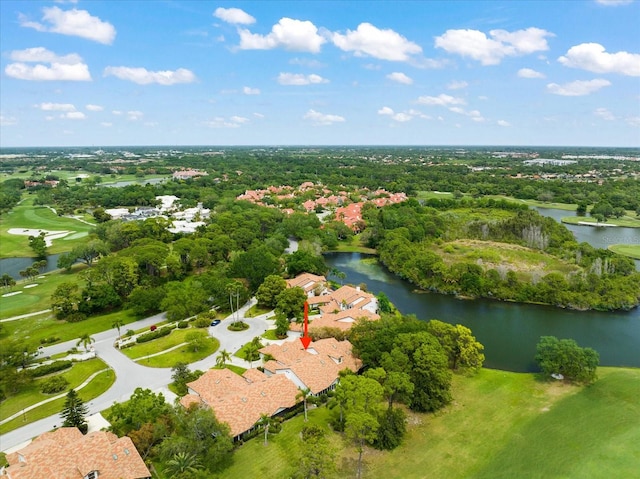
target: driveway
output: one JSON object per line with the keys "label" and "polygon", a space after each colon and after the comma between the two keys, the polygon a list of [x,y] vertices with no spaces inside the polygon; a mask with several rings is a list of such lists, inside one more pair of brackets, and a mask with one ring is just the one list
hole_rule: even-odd
{"label": "driveway", "polygon": [[[111,329],[91,336],[95,340],[93,346],[97,356],[103,360],[116,373],[116,380],[110,389],[88,403],[89,414],[94,414],[112,406],[114,402],[127,401],[137,387],[158,391],[166,390],[166,386],[171,382],[171,368],[152,368],[144,366],[144,361],[138,363],[131,360],[113,346],[118,335],[116,329]],[[267,330],[273,327],[273,321],[267,319],[269,314],[244,319],[245,312],[257,302],[253,298],[236,312],[236,317],[242,319],[250,326],[248,330],[237,332],[230,331],[226,328],[233,320],[231,316],[224,320],[217,326],[208,328],[209,334],[220,341],[220,348],[215,354],[191,364],[189,369],[206,371],[215,365],[219,351],[224,349],[233,354],[255,337],[261,335]],[[29,424],[0,436],[0,450],[4,451],[25,443],[34,437],[61,425],[61,417],[57,414]],[[43,354],[48,356],[67,351],[77,346],[77,339],[43,348]],[[165,312],[127,325],[126,329],[140,329],[160,322],[166,319]],[[230,363],[246,368],[250,367],[248,362],[233,356]]]}

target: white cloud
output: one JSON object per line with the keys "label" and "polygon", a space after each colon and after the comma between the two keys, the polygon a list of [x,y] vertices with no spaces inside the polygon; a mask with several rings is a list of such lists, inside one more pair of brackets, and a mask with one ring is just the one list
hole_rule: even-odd
{"label": "white cloud", "polygon": [[9,117],[2,115],[0,115],[0,126],[12,126],[17,124],[18,122],[16,118],[14,117]]}
{"label": "white cloud", "polygon": [[547,89],[550,93],[563,96],[583,96],[588,95],[604,87],[612,85],[610,81],[603,79],[592,79],[594,80],[583,81],[579,80],[561,85],[554,83],[547,84]]}
{"label": "white cloud", "polygon": [[608,109],[600,107],[602,108],[597,108],[594,112],[595,115],[607,121],[611,121],[615,120],[615,117]]}
{"label": "white cloud", "polygon": [[30,62],[68,64],[72,65],[82,62],[82,58],[78,55],[74,53],[62,56],[59,55],[43,47],[35,47],[22,50],[15,50],[11,52],[9,56],[11,60],[19,62],[32,63]]}
{"label": "white cloud", "polygon": [[450,107],[449,110],[455,113],[470,117],[473,121],[479,122],[483,122],[486,120],[485,119],[478,110],[474,110],[468,111],[460,107]]}
{"label": "white cloud", "polygon": [[237,8],[225,8],[219,7],[214,11],[213,16],[222,20],[228,23],[235,24],[252,24],[256,21],[254,17],[248,14],[242,10]]}
{"label": "white cloud", "polygon": [[387,77],[386,78],[399,83],[409,85],[413,84],[413,80],[405,74],[400,72],[394,72],[385,76]]}
{"label": "white cloud", "polygon": [[98,105],[90,104],[88,104],[84,107],[89,111],[103,111],[104,108],[102,106]]}
{"label": "white cloud", "polygon": [[565,55],[558,58],[558,61],[565,66],[574,68],[578,68],[597,73],[617,73],[629,76],[640,76],[640,54],[634,54],[623,51],[615,53],[607,53],[602,45],[595,43],[584,43],[579,45],[571,47]]}
{"label": "white cloud", "polygon": [[640,127],[640,116],[635,116],[633,117],[627,117],[625,121],[630,125],[634,127]]}
{"label": "white cloud", "polygon": [[283,85],[294,85],[299,86],[304,85],[315,84],[328,83],[328,80],[316,74],[304,75],[305,74],[284,73],[280,73],[278,77],[278,82]]}
{"label": "white cloud", "polygon": [[386,29],[382,30],[369,23],[361,23],[355,31],[347,30],[346,34],[335,33],[331,34],[331,39],[335,45],[343,51],[352,52],[357,56],[369,56],[383,60],[394,61],[406,61],[412,59],[411,55],[422,53],[422,48],[391,29]]}
{"label": "white cloud", "polygon": [[33,106],[43,111],[54,111],[73,112],[77,110],[73,104],[64,103],[45,103],[41,103]]}
{"label": "white cloud", "polygon": [[447,85],[447,89],[452,90],[457,90],[466,88],[469,84],[465,81],[454,81],[456,80],[452,81]]}
{"label": "white cloud", "polygon": [[238,128],[245,123],[249,122],[249,119],[239,116],[233,116],[227,119],[223,117],[216,117],[212,120],[204,122],[204,125],[211,128]]}
{"label": "white cloud", "polygon": [[380,109],[377,112],[379,115],[388,116],[393,120],[397,122],[407,122],[411,120],[416,117],[418,117],[426,119],[430,119],[430,117],[421,113],[420,111],[411,109],[407,111],[395,113],[393,109],[389,107],[385,106]]}
{"label": "white cloud", "polygon": [[451,29],[435,39],[435,46],[448,52],[471,58],[480,62],[484,65],[498,65],[505,56],[520,56],[535,52],[548,50],[546,37],[554,35],[542,29],[531,27],[524,30],[510,32],[503,30],[493,30],[489,31],[490,39],[482,31],[466,29]]}
{"label": "white cloud", "polygon": [[303,119],[312,121],[316,125],[330,125],[336,122],[345,122],[345,118],[341,116],[337,115],[329,114],[324,114],[316,111],[311,108],[303,117]]}
{"label": "white cloud", "polygon": [[118,110],[114,110],[113,109],[112,114],[118,116],[122,115],[122,111]]}
{"label": "white cloud", "polygon": [[111,44],[115,38],[116,34],[116,30],[110,23],[100,20],[100,18],[90,15],[88,11],[75,9],[64,11],[57,7],[44,7],[42,21],[47,24],[30,21],[21,14],[19,19],[21,26],[35,29],[42,32],[50,32],[73,36],[77,36],[105,44]]}
{"label": "white cloud", "polygon": [[429,105],[449,106],[452,105],[463,105],[467,103],[463,98],[455,97],[445,94],[441,94],[436,97],[432,96],[420,96],[418,99],[418,103]]}
{"label": "white cloud", "polygon": [[246,86],[244,87],[243,88],[243,93],[246,95],[258,95],[261,93],[259,88],[253,88]]}
{"label": "white cloud", "polygon": [[135,110],[133,111],[127,111],[126,113],[127,115],[127,119],[131,121],[135,121],[139,120],[143,117],[144,113],[140,111]]}
{"label": "white cloud", "polygon": [[67,112],[60,115],[60,118],[66,119],[77,120],[82,120],[86,118],[86,116],[83,112],[77,111],[69,111],[71,112]]}
{"label": "white cloud", "polygon": [[518,69],[517,75],[518,77],[523,78],[528,78],[532,79],[539,78],[545,78],[544,74],[535,70],[528,68],[523,68],[519,70]]}
{"label": "white cloud", "polygon": [[504,120],[498,120],[497,123],[499,126],[506,127],[510,127],[511,125],[510,123]]}
{"label": "white cloud", "polygon": [[255,112],[254,111],[253,116],[259,119],[261,119],[265,118],[265,115],[257,112]]}
{"label": "white cloud", "polygon": [[290,64],[297,65],[309,68],[322,68],[326,66],[326,65],[317,60],[313,59],[299,58],[294,58],[288,61]]}
{"label": "white cloud", "polygon": [[245,29],[239,29],[240,41],[239,49],[248,50],[268,50],[278,48],[295,51],[304,51],[313,53],[317,53],[321,50],[321,46],[327,41],[318,33],[317,27],[311,21],[302,21],[284,17],[277,24],[273,26],[271,32],[266,35],[254,34]]}
{"label": "white cloud", "polygon": [[110,122],[101,122],[100,125],[104,127],[111,127],[113,124]]}
{"label": "white cloud", "polygon": [[596,3],[606,6],[618,6],[631,4],[634,0],[596,0]]}
{"label": "white cloud", "polygon": [[[10,77],[22,80],[35,81],[91,81],[91,76],[87,65],[82,62],[82,58],[75,53],[61,56],[43,47],[36,47],[23,50],[15,50],[10,53],[9,57],[18,63],[11,63],[5,67],[5,73]],[[27,65],[27,63],[39,63],[35,65]],[[41,64],[46,62],[49,66]]]}
{"label": "white cloud", "polygon": [[150,71],[144,68],[138,67],[119,67],[107,66],[104,71],[104,76],[114,76],[120,79],[134,82],[138,84],[145,85],[155,83],[166,86],[182,83],[191,83],[197,80],[195,76],[190,70],[182,68],[173,71],[169,70],[161,71]]}

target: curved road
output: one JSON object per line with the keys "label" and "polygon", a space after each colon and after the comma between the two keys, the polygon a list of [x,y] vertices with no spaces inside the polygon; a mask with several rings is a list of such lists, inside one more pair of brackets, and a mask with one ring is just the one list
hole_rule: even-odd
{"label": "curved road", "polygon": [[[95,342],[93,346],[97,355],[116,373],[116,380],[110,389],[87,404],[89,408],[89,416],[112,406],[114,402],[127,401],[137,387],[147,388],[153,391],[165,388],[171,381],[171,368],[151,368],[131,360],[113,346],[117,336],[117,331],[113,329],[92,335]],[[240,332],[229,331],[226,326],[232,321],[230,317],[215,327],[209,327],[209,334],[220,341],[220,350],[224,349],[233,354],[245,344],[272,327],[272,323],[266,318],[270,315],[266,314],[252,318],[244,319],[251,328]],[[57,414],[29,424],[0,436],[0,450],[4,451],[25,443],[34,437],[52,429],[61,423],[61,417]],[[126,325],[136,329],[144,328],[165,320],[167,316],[163,313]],[[74,340],[44,348],[44,355],[52,355],[67,351],[76,346],[77,340]],[[208,370],[216,364],[217,353],[189,365],[191,370]],[[236,313],[239,318],[243,318],[247,310],[257,302],[253,298]],[[250,367],[246,361],[233,357],[231,363],[245,367]]]}

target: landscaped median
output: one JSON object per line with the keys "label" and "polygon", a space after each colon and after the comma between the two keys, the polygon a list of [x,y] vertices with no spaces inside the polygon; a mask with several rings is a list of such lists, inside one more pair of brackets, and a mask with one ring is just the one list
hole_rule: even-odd
{"label": "landscaped median", "polygon": [[181,362],[189,364],[209,356],[217,351],[219,347],[219,341],[208,336],[207,332],[194,328],[175,329],[168,335],[146,342],[140,343],[121,350],[126,356],[142,365],[150,367],[167,368],[173,367],[176,363]]}
{"label": "landscaped median", "polygon": [[[66,394],[70,388],[77,389],[80,396],[86,403],[97,397],[109,389],[115,380],[115,374],[101,359],[96,358],[85,361],[75,362],[71,368],[54,375],[50,375],[37,379],[30,384],[20,393],[5,400],[0,409],[0,422],[7,421],[0,425],[0,433],[3,434],[27,424],[60,412],[64,403]],[[41,385],[52,377],[63,377],[68,383],[68,387],[62,392],[50,394],[40,392]],[[30,410],[27,408],[48,401]],[[83,388],[77,388],[90,379],[90,380]],[[14,419],[7,420],[17,414]]]}

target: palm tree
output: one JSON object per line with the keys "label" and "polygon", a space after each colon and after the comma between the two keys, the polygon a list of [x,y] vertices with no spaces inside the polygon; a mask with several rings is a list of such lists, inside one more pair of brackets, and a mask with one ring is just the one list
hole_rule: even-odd
{"label": "palm tree", "polygon": [[311,397],[311,390],[307,388],[303,388],[305,389],[300,389],[299,393],[296,395],[296,399],[301,398],[303,402],[304,410],[304,421],[306,422],[308,421],[307,408],[307,399],[310,395]]}
{"label": "palm tree", "polygon": [[118,339],[120,339],[121,335],[121,328],[124,324],[123,320],[118,318],[119,319],[115,319],[112,324],[112,327],[117,329],[118,333]]}
{"label": "palm tree", "polygon": [[93,343],[95,343],[95,339],[94,339],[87,333],[84,334],[84,335],[80,337],[80,338],[76,344],[76,346],[78,346],[82,344],[85,349],[86,352],[90,351],[89,350],[89,346]]}
{"label": "palm tree", "polygon": [[245,348],[245,355],[250,364],[250,368],[252,367],[252,363],[254,360],[255,355],[258,353],[258,348],[255,343],[251,342]]}
{"label": "palm tree", "polygon": [[216,360],[216,365],[220,368],[224,368],[226,364],[231,358],[231,353],[229,352],[225,349],[224,349],[220,351],[219,355]]}
{"label": "palm tree", "polygon": [[271,421],[271,417],[267,414],[266,413],[262,413],[258,425],[263,427],[264,431],[264,446],[268,446],[268,434]]}
{"label": "palm tree", "polygon": [[203,468],[195,454],[184,452],[179,452],[173,455],[172,459],[168,460],[165,472],[171,477],[186,475],[186,473],[193,473]]}

